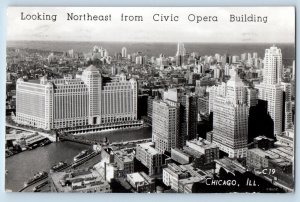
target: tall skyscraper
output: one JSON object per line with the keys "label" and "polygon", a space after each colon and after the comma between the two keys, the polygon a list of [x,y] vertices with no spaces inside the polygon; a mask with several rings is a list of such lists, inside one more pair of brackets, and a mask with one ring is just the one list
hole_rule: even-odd
{"label": "tall skyscraper", "polygon": [[230,74],[230,68],[229,64],[225,64],[224,70],[224,74],[225,76],[229,76]]}
{"label": "tall skyscraper", "polygon": [[295,80],[296,73],[295,68],[295,60],[293,60],[292,69],[292,80]]}
{"label": "tall skyscraper", "polygon": [[185,56],[186,52],[185,48],[183,43],[178,43],[177,46],[177,51],[176,56],[180,55],[181,56]]}
{"label": "tall skyscraper", "polygon": [[203,64],[201,63],[197,64],[197,65],[195,69],[196,71],[195,72],[199,74],[204,74],[205,72],[205,68]]}
{"label": "tall skyscraper", "polygon": [[179,103],[179,118],[180,120],[178,141],[177,147],[182,148],[185,144],[186,140],[190,140],[196,138],[197,130],[197,98],[194,94],[186,93],[184,89],[177,88],[179,89],[174,88],[164,92],[163,98],[165,102],[171,102],[175,103]]}
{"label": "tall skyscraper", "polygon": [[207,90],[209,94],[209,113],[213,112],[214,110],[214,101],[216,96],[225,96],[226,92],[226,83],[224,82],[222,82],[221,85],[209,87],[208,86]]}
{"label": "tall skyscraper", "polygon": [[246,61],[248,59],[247,56],[248,56],[247,53],[242,53],[241,55],[241,59],[242,61]]}
{"label": "tall skyscraper", "polygon": [[258,58],[258,53],[257,52],[253,52],[253,58]]}
{"label": "tall skyscraper", "polygon": [[231,77],[225,86],[225,94],[216,94],[214,99],[213,108],[213,132],[212,130],[213,137],[212,141],[223,151],[228,154],[229,158],[238,158],[245,157],[247,152],[248,125],[248,117],[249,109],[247,105],[247,90],[243,83],[237,74],[236,70],[232,68],[231,73]]}
{"label": "tall skyscraper", "polygon": [[266,84],[277,84],[281,82],[282,72],[282,56],[281,49],[278,48],[274,46],[273,46],[269,48],[271,49],[266,49],[265,52],[264,62],[263,79],[263,83]]}
{"label": "tall skyscraper", "polygon": [[123,47],[121,52],[122,56],[122,58],[126,58],[127,56],[127,48],[125,47]]}
{"label": "tall skyscraper", "polygon": [[281,83],[282,67],[282,58],[281,49],[273,46],[269,49],[265,50],[264,66],[263,73],[263,82],[255,86],[259,91],[258,98],[264,100],[268,102],[268,110],[272,119],[274,123],[274,131],[275,135],[281,134],[282,130],[282,119],[283,99],[283,95]]}
{"label": "tall skyscraper", "polygon": [[232,63],[237,63],[240,59],[240,57],[236,55],[233,55],[232,58]]}
{"label": "tall skyscraper", "polygon": [[156,143],[155,144],[155,149],[162,153],[166,151],[171,152],[171,148],[176,148],[178,144],[179,128],[179,103],[166,102],[159,100],[154,100],[153,103],[152,127],[152,142]]}
{"label": "tall skyscraper", "polygon": [[178,43],[177,46],[177,50],[175,58],[176,60],[176,65],[179,66],[183,65],[184,64],[185,54],[186,56],[186,51],[184,47],[184,44],[182,43]]}
{"label": "tall skyscraper", "polygon": [[284,130],[293,129],[292,112],[292,108],[291,93],[292,95],[291,89],[291,85],[290,83],[282,82],[283,96],[283,111],[282,109],[283,114],[282,119],[283,117],[282,126],[282,127]]}
{"label": "tall skyscraper", "polygon": [[81,78],[72,79],[70,76],[63,79],[58,79],[48,80],[45,76],[38,81],[26,81],[18,78],[16,90],[17,99],[16,108],[16,122],[19,123],[49,130],[59,128],[93,125],[112,123],[131,121],[137,120],[137,83],[135,79],[127,80],[125,75],[123,74],[108,81],[103,81],[101,75],[95,66],[91,65],[84,70]]}

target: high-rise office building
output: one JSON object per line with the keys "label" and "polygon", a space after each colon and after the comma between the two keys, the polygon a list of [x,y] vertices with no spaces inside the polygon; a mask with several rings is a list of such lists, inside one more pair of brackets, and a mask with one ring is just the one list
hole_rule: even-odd
{"label": "high-rise office building", "polygon": [[226,90],[226,83],[224,82],[222,82],[221,85],[209,87],[208,86],[207,90],[209,94],[209,113],[213,112],[214,110],[214,102],[215,98],[217,95],[220,96],[225,96]]}
{"label": "high-rise office building", "polygon": [[266,49],[265,52],[264,62],[263,77],[263,83],[266,84],[277,84],[281,82],[282,72],[282,56],[281,49],[278,48],[274,46],[273,46],[269,48],[271,49]]}
{"label": "high-rise office building", "polygon": [[262,83],[255,86],[255,88],[257,88],[259,92],[258,94],[258,98],[267,101],[268,107],[268,111],[273,121],[274,125],[274,134],[279,135],[277,134],[281,134],[282,130],[282,119],[283,99],[283,93],[282,88],[280,84],[264,84]]}
{"label": "high-rise office building", "polygon": [[176,56],[180,55],[181,56],[185,56],[186,55],[186,51],[183,43],[178,43],[177,46],[177,51]]}
{"label": "high-rise office building", "polygon": [[57,79],[49,80],[44,76],[40,80],[28,81],[22,79],[18,79],[16,89],[17,93],[16,116],[16,122],[48,130],[50,129],[70,127],[111,123],[117,122],[137,120],[137,83],[135,79],[127,80],[125,75],[123,74],[108,81],[103,81],[102,77],[96,67],[91,65],[84,70],[81,77],[74,79],[70,77],[66,77],[63,79]]}
{"label": "high-rise office building", "polygon": [[185,54],[186,56],[186,51],[184,47],[184,44],[182,43],[178,43],[177,46],[177,51],[175,57],[176,61],[175,61],[177,66],[182,66],[184,64]]}
{"label": "high-rise office building", "polygon": [[224,69],[224,74],[225,76],[229,76],[230,75],[230,71],[231,67],[230,68],[229,64],[225,64]]}
{"label": "high-rise office building", "polygon": [[242,53],[241,56],[241,61],[245,61],[249,58],[246,57],[248,56],[247,53]]}
{"label": "high-rise office building", "polygon": [[291,93],[292,95],[291,89],[291,85],[290,83],[282,82],[283,96],[283,111],[282,109],[283,114],[282,119],[283,119],[282,124],[282,129],[284,130],[293,129],[292,112],[292,108]]}
{"label": "high-rise office building", "polygon": [[182,148],[185,144],[186,140],[190,140],[196,138],[197,130],[197,102],[198,102],[197,98],[194,94],[188,93],[183,89],[179,88],[175,88],[173,89],[168,89],[168,91],[165,91],[163,97],[164,101],[168,102],[179,103],[179,117],[180,121],[179,130],[179,135],[177,147],[178,147]]}
{"label": "high-rise office building", "polygon": [[232,63],[237,63],[240,59],[240,57],[236,55],[233,55],[232,58]]}
{"label": "high-rise office building", "polygon": [[295,60],[293,60],[292,69],[292,80],[295,80],[296,73],[295,68]]}
{"label": "high-rise office building", "polygon": [[121,53],[123,58],[126,58],[127,56],[127,48],[125,47],[123,47]]}
{"label": "high-rise office building", "polygon": [[281,134],[282,130],[282,117],[283,99],[283,95],[281,83],[282,67],[282,58],[281,49],[273,46],[269,49],[265,50],[264,66],[263,75],[263,82],[255,86],[259,91],[258,98],[264,100],[268,102],[268,110],[272,119],[274,123],[274,133],[277,135]]}
{"label": "high-rise office building", "polygon": [[166,102],[159,100],[154,100],[153,103],[152,127],[152,140],[155,144],[155,149],[162,153],[166,151],[171,152],[171,148],[176,148],[178,144],[179,136],[179,103],[170,102]]}
{"label": "high-rise office building", "polygon": [[253,52],[253,58],[258,58],[258,53],[257,52]]}
{"label": "high-rise office building", "polygon": [[[231,72],[231,76],[230,80],[226,83],[225,88],[225,92],[220,94],[217,93],[214,98],[213,109],[213,138],[212,140],[223,152],[227,153],[230,158],[238,158],[245,157],[247,152],[248,123],[248,117],[249,109],[247,103],[247,90],[245,86],[237,74],[236,70],[232,68]],[[224,88],[221,85],[220,88]]]}

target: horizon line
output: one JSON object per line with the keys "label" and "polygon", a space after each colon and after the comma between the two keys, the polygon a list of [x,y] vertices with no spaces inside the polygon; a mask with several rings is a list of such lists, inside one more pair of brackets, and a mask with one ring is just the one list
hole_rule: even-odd
{"label": "horizon line", "polygon": [[295,42],[275,42],[277,43],[271,42],[253,42],[249,41],[233,42],[204,42],[198,41],[190,42],[176,41],[172,42],[168,41],[169,42],[163,41],[97,41],[95,40],[87,41],[65,40],[37,40],[21,39],[17,39],[15,40],[6,40],[6,42],[20,42],[24,41],[29,42],[33,41],[38,42],[84,42],[95,42],[114,43],[194,43],[219,44],[238,44],[245,43],[264,44],[293,44],[295,47]]}

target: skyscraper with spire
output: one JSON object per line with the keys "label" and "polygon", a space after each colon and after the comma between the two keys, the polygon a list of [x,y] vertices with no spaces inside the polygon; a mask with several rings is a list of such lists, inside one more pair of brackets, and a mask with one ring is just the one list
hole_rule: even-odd
{"label": "skyscraper with spire", "polygon": [[264,100],[268,102],[268,111],[274,123],[274,134],[277,135],[282,133],[282,120],[283,98],[283,93],[281,84],[282,72],[282,55],[281,50],[273,45],[273,46],[265,50],[264,64],[263,75],[263,81],[259,84],[255,86],[259,91],[258,98]]}
{"label": "skyscraper with spire", "polygon": [[178,43],[177,46],[177,51],[176,56],[181,55],[179,56],[184,56],[186,53],[186,51],[183,43]]}
{"label": "skyscraper with spire", "polygon": [[186,54],[186,51],[183,43],[178,43],[177,46],[176,58],[176,65],[178,66],[182,66],[184,63],[184,58]]}

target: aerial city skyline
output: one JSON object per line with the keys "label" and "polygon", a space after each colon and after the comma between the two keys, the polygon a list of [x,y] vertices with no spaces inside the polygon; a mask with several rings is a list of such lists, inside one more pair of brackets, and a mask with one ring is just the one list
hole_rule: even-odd
{"label": "aerial city skyline", "polygon": [[[243,52],[239,54],[217,53],[213,55],[201,55],[196,52],[190,52],[183,42],[179,42],[173,52],[174,56],[162,54],[157,57],[141,52],[132,52],[124,46],[113,55],[103,47],[96,45],[87,53],[77,52],[71,49],[64,52],[12,47],[7,47],[6,141],[6,190],[17,191],[68,192],[138,192],[165,193],[237,192],[292,192],[294,188],[294,138],[295,104],[295,58],[283,58],[281,48],[274,45],[264,50],[264,54]],[[30,165],[30,155],[38,155],[39,151],[41,156],[46,155],[35,168]],[[21,161],[25,163],[23,168],[11,169]],[[23,176],[15,177],[22,169],[26,170]],[[23,155],[24,160],[16,158]],[[64,155],[54,155],[58,152]]]}

